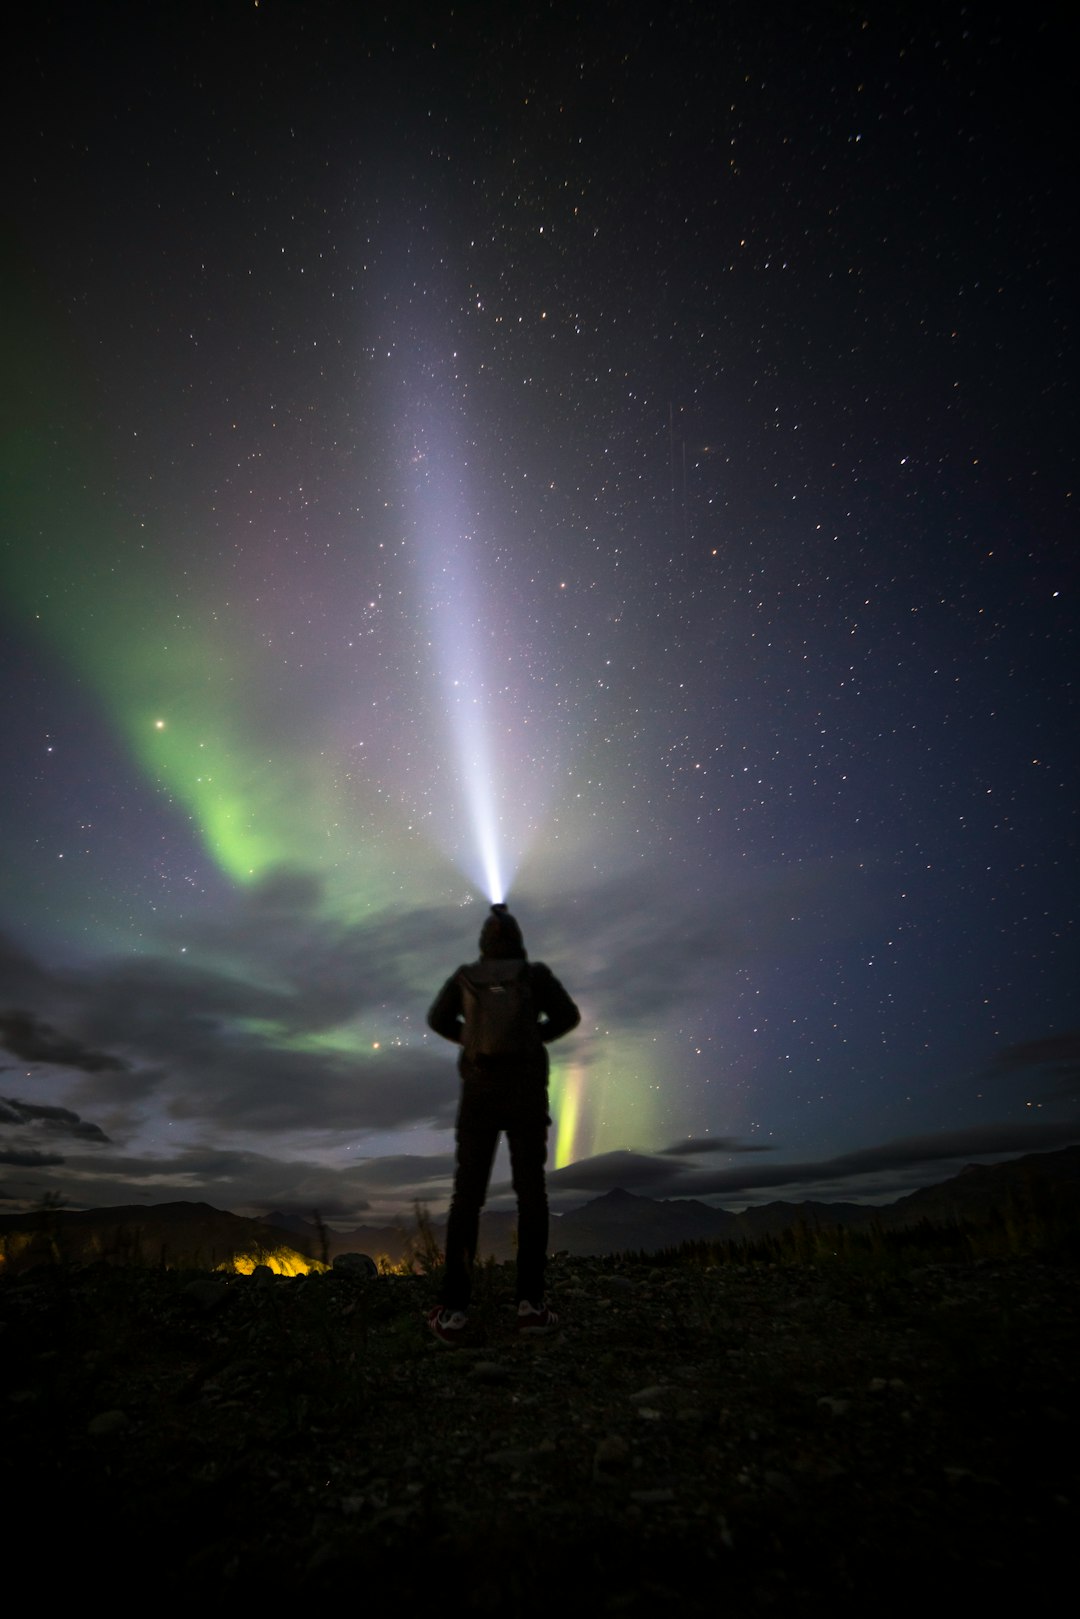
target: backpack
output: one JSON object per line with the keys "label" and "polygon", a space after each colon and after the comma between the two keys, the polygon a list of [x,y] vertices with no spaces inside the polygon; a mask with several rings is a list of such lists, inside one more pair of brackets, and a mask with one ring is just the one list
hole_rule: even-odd
{"label": "backpack", "polygon": [[523,963],[521,970],[515,977],[496,981],[474,980],[463,970],[460,975],[464,1016],[462,1045],[466,1056],[474,1061],[489,1058],[521,1056],[534,1052],[541,1044],[536,1007],[533,999],[528,963]]}

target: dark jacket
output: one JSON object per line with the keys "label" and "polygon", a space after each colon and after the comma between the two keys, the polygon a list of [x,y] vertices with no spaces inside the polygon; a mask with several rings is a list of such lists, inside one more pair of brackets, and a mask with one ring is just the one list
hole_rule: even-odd
{"label": "dark jacket", "polygon": [[[535,1053],[524,1056],[519,1066],[532,1075],[546,1079],[548,1068],[546,1045],[575,1028],[580,1023],[580,1012],[557,978],[543,962],[526,963],[532,998],[538,1013],[538,1040]],[[497,982],[516,977],[522,970],[522,958],[494,959],[482,957],[479,961],[459,967],[443,986],[428,1012],[427,1021],[432,1030],[453,1043],[461,1044],[464,1021],[464,1001],[461,977],[464,973],[475,982]],[[459,1060],[459,1071],[464,1079],[479,1077],[479,1072],[463,1051]]]}

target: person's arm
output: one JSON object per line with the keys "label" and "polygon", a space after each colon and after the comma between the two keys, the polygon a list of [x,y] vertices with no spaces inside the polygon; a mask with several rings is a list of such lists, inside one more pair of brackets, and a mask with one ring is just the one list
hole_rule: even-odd
{"label": "person's arm", "polygon": [[463,1010],[461,990],[457,972],[446,981],[428,1012],[427,1017],[428,1026],[439,1035],[454,1043],[461,1044],[463,1025]]}
{"label": "person's arm", "polygon": [[533,965],[533,993],[541,1019],[540,1033],[543,1043],[548,1044],[569,1032],[581,1022],[580,1011],[553,973],[542,962]]}

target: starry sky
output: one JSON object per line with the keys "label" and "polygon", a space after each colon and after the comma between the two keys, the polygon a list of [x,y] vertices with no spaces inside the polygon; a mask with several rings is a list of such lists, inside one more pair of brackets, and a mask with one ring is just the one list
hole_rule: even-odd
{"label": "starry sky", "polygon": [[[452,1167],[456,1053],[424,1025],[445,976],[473,956],[488,901],[505,891],[533,958],[548,962],[582,1008],[582,1027],[553,1049],[550,1193],[557,1210],[614,1187],[739,1207],[783,1196],[887,1200],[975,1163],[1079,1141],[1076,434],[1072,87],[1054,14],[952,4],[376,6],[267,2],[167,7],[41,6],[9,71],[25,110],[12,156],[4,263],[0,981],[0,1208],[199,1200],[247,1214],[284,1209],[348,1224],[446,1204]],[[508,1203],[503,1160],[491,1201]]]}

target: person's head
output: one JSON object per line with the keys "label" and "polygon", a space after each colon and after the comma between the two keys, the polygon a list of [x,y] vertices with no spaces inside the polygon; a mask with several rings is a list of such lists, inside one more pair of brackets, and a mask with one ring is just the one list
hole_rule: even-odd
{"label": "person's head", "polygon": [[482,957],[494,959],[524,958],[526,954],[521,930],[516,920],[509,912],[505,904],[493,904],[481,930],[479,944]]}

